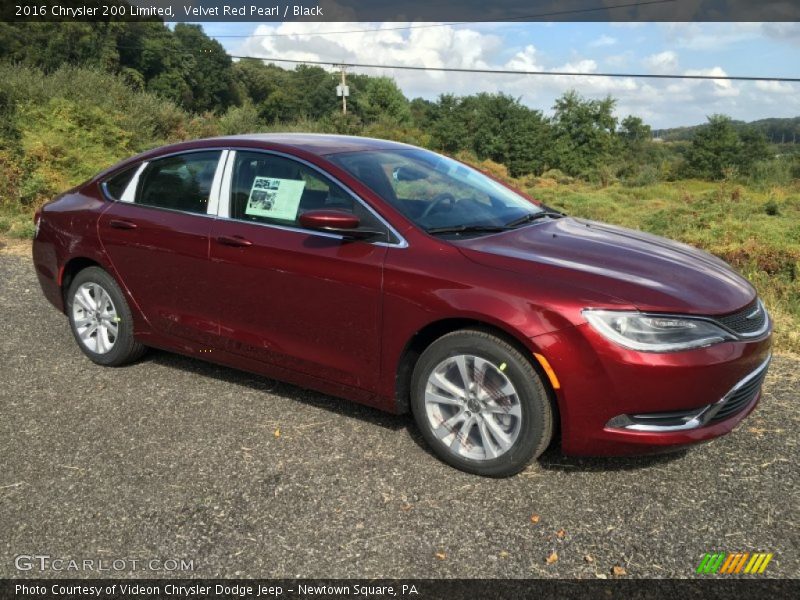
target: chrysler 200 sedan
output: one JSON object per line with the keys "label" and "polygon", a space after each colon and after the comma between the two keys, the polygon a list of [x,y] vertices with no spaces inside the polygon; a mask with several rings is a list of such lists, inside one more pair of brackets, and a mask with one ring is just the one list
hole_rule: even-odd
{"label": "chrysler 200 sedan", "polygon": [[678,448],[729,433],[757,404],[770,359],[771,320],[752,286],[724,262],[699,250],[645,233],[566,216],[460,162],[410,145],[357,137],[279,134],[214,138],[171,145],[125,160],[45,205],[37,215],[33,253],[37,275],[46,298],[67,316],[78,347],[97,365],[119,366],[137,359],[150,346],[249,371],[397,413],[411,412],[435,455],[459,469],[487,476],[507,476],[519,471],[558,437],[563,453],[578,455],[624,455]]}

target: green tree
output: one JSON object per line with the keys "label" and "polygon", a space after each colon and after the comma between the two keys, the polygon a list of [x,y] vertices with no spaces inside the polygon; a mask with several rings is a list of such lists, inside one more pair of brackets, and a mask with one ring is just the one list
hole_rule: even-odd
{"label": "green tree", "polygon": [[443,94],[439,98],[432,112],[429,127],[434,148],[449,153],[454,153],[467,147],[468,130],[461,99],[451,94]]}
{"label": "green tree", "polygon": [[708,119],[708,124],[697,130],[686,153],[686,159],[687,167],[690,173],[701,177],[722,178],[726,169],[733,168],[738,165],[741,141],[734,127],[730,118],[724,115],[710,115]]}
{"label": "green tree", "polygon": [[740,134],[730,117],[723,115],[710,115],[707,124],[697,130],[686,152],[686,173],[692,176],[720,179],[731,169],[746,171],[752,168],[756,161],[764,160],[769,157],[769,149],[764,134],[751,127],[744,129]]}
{"label": "green tree", "polygon": [[549,137],[548,125],[539,111],[534,111],[521,104],[519,100],[507,95],[482,93],[463,99],[466,117],[471,124],[470,147],[481,159],[487,158],[506,165],[513,176],[535,173],[541,173],[545,165],[544,151]]}
{"label": "green tree", "polygon": [[306,117],[312,119],[319,119],[335,110],[340,102],[336,95],[336,75],[318,66],[300,65],[291,72],[290,79],[291,84],[284,90],[288,93],[298,94],[298,105],[300,112],[296,117]]}
{"label": "green tree", "polygon": [[199,25],[179,23],[175,27],[173,34],[183,55],[182,76],[191,92],[191,103],[185,107],[198,112],[205,111],[221,111],[234,103],[235,96],[231,65],[231,60],[220,43],[208,37]]}
{"label": "green tree", "polygon": [[569,91],[557,100],[554,106],[553,129],[553,140],[550,159],[551,164],[566,173],[575,176],[595,173],[608,166],[619,153],[619,139],[616,134],[617,120],[613,113],[616,101],[609,96],[601,100],[584,99],[576,91]]}
{"label": "green tree", "polygon": [[369,77],[362,89],[355,93],[351,93],[350,99],[354,110],[359,116],[363,122],[373,122],[380,119],[389,118],[401,123],[409,122],[411,116],[409,102],[392,78],[385,77]]}
{"label": "green tree", "polygon": [[650,126],[644,123],[642,119],[632,115],[628,115],[620,124],[619,135],[626,147],[633,149],[638,148],[651,139],[652,131]]}
{"label": "green tree", "polygon": [[743,171],[750,171],[756,163],[771,158],[772,154],[770,150],[767,138],[764,132],[754,127],[747,127],[739,133],[742,144],[739,165]]}
{"label": "green tree", "polygon": [[0,23],[0,55],[12,61],[41,68],[49,72],[66,63],[76,65],[96,67],[114,71],[119,65],[119,58],[116,46],[116,36],[125,24],[116,23],[52,22],[44,23],[34,22],[30,23]]}
{"label": "green tree", "polygon": [[243,59],[233,64],[232,68],[235,85],[239,88],[239,96],[248,99],[255,105],[263,103],[277,87],[279,82],[279,77],[283,75],[283,69],[277,74],[274,66],[270,68],[264,65],[262,61],[253,59]]}
{"label": "green tree", "polygon": [[436,110],[436,103],[420,98],[414,98],[409,104],[409,109],[412,121],[417,127],[427,128],[432,122],[434,114]]}

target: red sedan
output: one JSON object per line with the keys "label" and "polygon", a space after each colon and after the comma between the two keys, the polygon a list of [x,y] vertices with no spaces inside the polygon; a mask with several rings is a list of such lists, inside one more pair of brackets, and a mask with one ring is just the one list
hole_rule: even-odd
{"label": "red sedan", "polygon": [[397,413],[411,412],[434,453],[456,468],[492,477],[514,474],[544,451],[558,433],[565,454],[598,455],[641,453],[679,447],[727,433],[755,407],[770,359],[771,320],[752,286],[721,260],[693,248],[643,233],[563,215],[459,162],[413,146],[365,138],[316,135],[251,135],[194,141],[165,147],[126,160],[45,205],[37,216],[33,258],[43,293],[68,318],[78,346],[96,364],[118,366],[137,359],[149,345],[254,372]]}

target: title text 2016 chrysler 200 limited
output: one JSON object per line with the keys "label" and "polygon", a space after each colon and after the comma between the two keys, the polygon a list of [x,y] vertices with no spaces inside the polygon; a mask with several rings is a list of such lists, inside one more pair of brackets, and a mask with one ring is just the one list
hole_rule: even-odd
{"label": "title text 2016 chrysler 200 limited", "polygon": [[517,472],[547,447],[556,433],[566,454],[619,455],[679,447],[727,433],[756,406],[770,358],[771,320],[753,288],[722,261],[688,246],[643,233],[562,215],[457,161],[405,144],[354,137],[310,135],[251,135],[194,141],[157,149],[125,161],[45,205],[37,216],[33,252],[37,274],[46,297],[68,316],[78,346],[98,365],[120,365],[139,357],[147,346],[159,347],[269,376],[397,413],[410,411],[435,454],[456,468],[499,477]]}

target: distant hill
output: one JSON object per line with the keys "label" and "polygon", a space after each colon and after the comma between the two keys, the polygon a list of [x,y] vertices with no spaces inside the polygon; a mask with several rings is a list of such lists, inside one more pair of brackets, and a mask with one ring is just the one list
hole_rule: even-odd
{"label": "distant hill", "polygon": [[[743,121],[733,121],[734,126],[740,129],[744,129],[748,127],[753,127],[763,132],[771,143],[778,144],[795,144],[800,143],[800,117],[792,118],[769,118],[753,121],[748,123]],[[684,141],[692,139],[696,130],[704,125],[661,129],[653,129],[653,136],[667,141]]]}

